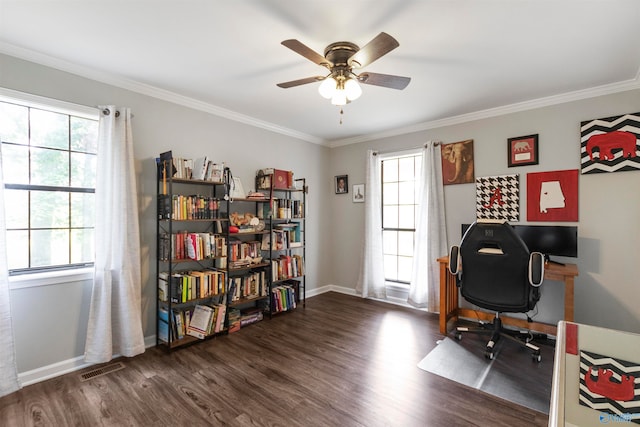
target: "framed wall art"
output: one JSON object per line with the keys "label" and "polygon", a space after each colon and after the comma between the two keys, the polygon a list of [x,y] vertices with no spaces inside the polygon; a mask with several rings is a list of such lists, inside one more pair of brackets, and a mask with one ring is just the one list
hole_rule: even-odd
{"label": "framed wall art", "polygon": [[580,158],[582,174],[601,173],[636,170],[640,170],[640,112],[636,113],[581,122]]}
{"label": "framed wall art", "polygon": [[578,169],[574,170],[568,170],[534,173],[527,174],[527,221],[564,221],[573,222],[578,221]]}
{"label": "framed wall art", "polygon": [[474,183],[474,156],[473,139],[447,144],[443,144],[441,148],[442,165],[443,185]]}
{"label": "framed wall art", "polygon": [[531,165],[535,165],[539,163],[538,154],[538,134],[530,135],[512,138],[508,138],[508,167]]}
{"label": "framed wall art", "polygon": [[335,194],[347,194],[348,192],[348,175],[337,175],[339,176],[335,176]]}
{"label": "framed wall art", "polygon": [[354,184],[353,187],[353,202],[356,203],[363,203],[365,200],[365,184]]}
{"label": "framed wall art", "polygon": [[510,175],[483,177],[476,178],[476,215],[477,219],[490,219],[503,220],[511,222],[515,222],[519,221],[519,174]]}

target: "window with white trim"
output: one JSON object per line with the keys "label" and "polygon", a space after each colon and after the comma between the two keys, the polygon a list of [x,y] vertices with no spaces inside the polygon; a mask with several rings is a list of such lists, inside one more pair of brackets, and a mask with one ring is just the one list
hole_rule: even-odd
{"label": "window with white trim", "polygon": [[93,265],[94,257],[94,228],[96,163],[98,132],[98,110],[80,106],[74,110],[74,106],[51,100],[51,105],[39,98],[37,103],[31,102],[28,95],[23,99],[0,95],[0,138],[2,149],[8,266],[11,275],[26,273],[77,268]]}
{"label": "window with white trim", "polygon": [[387,155],[381,158],[381,181],[383,251],[385,278],[387,282],[393,282],[405,286],[410,283],[412,275],[412,268],[415,243],[415,232],[418,207],[418,181],[421,175],[422,157],[420,153],[412,152],[403,154]]}

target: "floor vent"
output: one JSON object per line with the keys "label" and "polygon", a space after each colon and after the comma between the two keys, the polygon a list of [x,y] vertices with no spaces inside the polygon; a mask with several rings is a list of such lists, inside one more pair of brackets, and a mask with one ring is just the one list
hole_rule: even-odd
{"label": "floor vent", "polygon": [[85,381],[117,371],[122,369],[126,366],[119,362],[112,364],[108,365],[98,368],[92,370],[84,373],[80,375],[81,381]]}

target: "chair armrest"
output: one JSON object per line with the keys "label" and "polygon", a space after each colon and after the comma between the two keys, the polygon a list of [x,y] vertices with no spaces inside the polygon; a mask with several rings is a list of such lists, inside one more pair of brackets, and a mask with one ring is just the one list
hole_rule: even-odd
{"label": "chair armrest", "polygon": [[539,287],[542,283],[544,279],[544,267],[545,263],[543,254],[539,252],[533,252],[530,254],[529,265],[529,281],[531,285],[535,287]]}
{"label": "chair armrest", "polygon": [[453,275],[457,275],[460,269],[459,250],[459,246],[455,245],[450,247],[449,255],[449,259],[448,266],[449,272]]}

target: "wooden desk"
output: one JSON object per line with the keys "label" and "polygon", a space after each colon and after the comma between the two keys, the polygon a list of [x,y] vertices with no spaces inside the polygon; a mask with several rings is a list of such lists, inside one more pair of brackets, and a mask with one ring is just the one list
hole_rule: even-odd
{"label": "wooden desk", "polygon": [[[452,319],[457,320],[461,317],[491,321],[495,314],[466,308],[458,307],[459,295],[455,277],[448,270],[448,255],[437,259],[440,265],[440,333],[447,335],[447,323]],[[545,266],[544,280],[548,280],[564,282],[565,287],[564,304],[564,321],[574,321],[574,280],[578,273],[577,264],[557,265],[549,262]],[[520,319],[506,316],[500,316],[504,324],[520,328],[529,329],[548,334],[556,335],[556,326],[538,322],[528,322],[524,319]]]}

